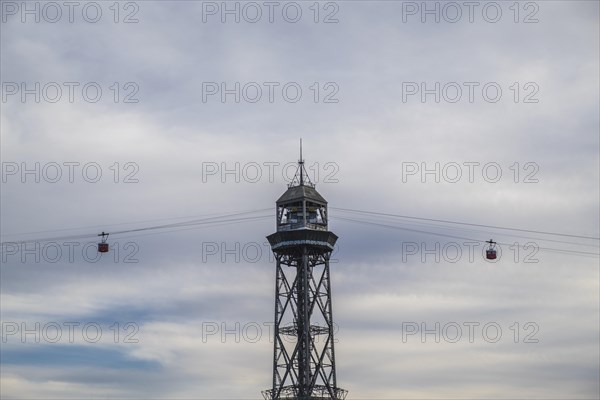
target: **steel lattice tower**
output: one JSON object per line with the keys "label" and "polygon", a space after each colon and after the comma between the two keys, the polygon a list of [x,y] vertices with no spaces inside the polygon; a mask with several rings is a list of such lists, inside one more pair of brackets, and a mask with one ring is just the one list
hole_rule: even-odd
{"label": "steel lattice tower", "polygon": [[330,274],[330,257],[337,239],[336,235],[328,230],[328,219],[327,202],[317,191],[307,176],[302,157],[302,144],[300,144],[300,158],[296,174],[286,192],[276,201],[276,232],[267,237],[276,259],[276,276],[273,375],[272,388],[262,392],[266,400],[344,400],[348,391],[337,387],[334,345],[334,330],[332,310]]}

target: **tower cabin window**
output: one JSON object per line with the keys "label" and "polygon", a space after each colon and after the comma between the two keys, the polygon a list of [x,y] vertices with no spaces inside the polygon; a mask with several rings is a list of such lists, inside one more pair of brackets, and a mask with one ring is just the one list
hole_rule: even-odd
{"label": "tower cabin window", "polygon": [[306,209],[302,202],[287,204],[278,206],[278,226],[279,230],[286,230],[301,229],[305,228],[319,230],[327,230],[327,214],[325,205],[314,203],[307,201],[306,204]]}

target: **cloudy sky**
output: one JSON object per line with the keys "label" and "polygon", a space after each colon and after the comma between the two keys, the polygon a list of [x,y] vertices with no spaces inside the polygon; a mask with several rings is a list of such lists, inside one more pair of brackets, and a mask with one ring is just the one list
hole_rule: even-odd
{"label": "cloudy sky", "polygon": [[[258,399],[271,383],[274,265],[265,237],[274,231],[274,202],[286,189],[302,138],[308,172],[331,208],[330,229],[340,237],[332,265],[338,382],[351,399],[564,399],[600,397],[599,367],[599,5],[598,1],[462,2],[339,1],[257,2],[145,1],[121,2],[2,2],[1,7],[1,232],[2,236],[0,394],[5,399]],[[483,241],[492,238],[500,243],[501,256],[495,264],[482,259]],[[110,252],[98,259],[93,247],[101,230],[109,233]],[[341,208],[482,225],[476,226],[345,211]],[[194,223],[118,234],[125,231],[190,221]]]}

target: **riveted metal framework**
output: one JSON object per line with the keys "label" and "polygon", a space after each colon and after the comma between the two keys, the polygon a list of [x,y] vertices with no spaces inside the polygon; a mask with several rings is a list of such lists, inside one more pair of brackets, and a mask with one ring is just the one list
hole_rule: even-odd
{"label": "riveted metal framework", "polygon": [[337,387],[334,344],[334,333],[330,271],[330,257],[337,239],[336,235],[327,229],[327,202],[318,193],[306,177],[301,155],[297,174],[287,190],[277,202],[277,232],[268,236],[276,261],[276,273],[273,378],[272,388],[262,392],[265,400],[306,400],[345,399],[347,392]]}

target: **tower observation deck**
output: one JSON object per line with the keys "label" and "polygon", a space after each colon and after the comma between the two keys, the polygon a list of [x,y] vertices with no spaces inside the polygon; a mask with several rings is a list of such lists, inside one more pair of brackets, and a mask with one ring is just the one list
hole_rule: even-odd
{"label": "tower observation deck", "polygon": [[334,344],[334,330],[332,310],[330,275],[330,257],[337,239],[336,235],[328,230],[328,220],[327,201],[318,193],[306,174],[301,146],[297,171],[287,190],[276,202],[276,232],[267,237],[276,260],[276,276],[273,373],[272,388],[261,392],[266,400],[344,400],[348,391],[337,387]]}

